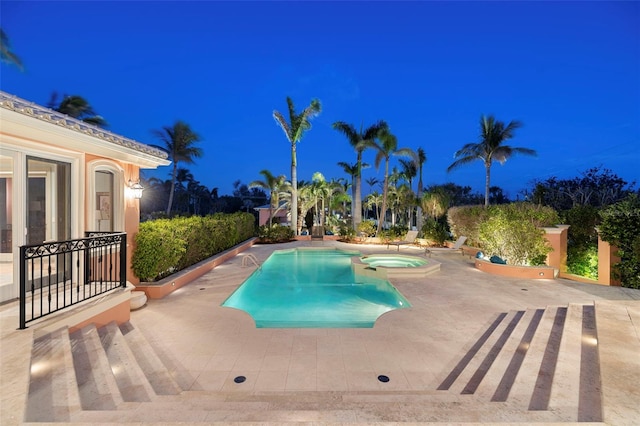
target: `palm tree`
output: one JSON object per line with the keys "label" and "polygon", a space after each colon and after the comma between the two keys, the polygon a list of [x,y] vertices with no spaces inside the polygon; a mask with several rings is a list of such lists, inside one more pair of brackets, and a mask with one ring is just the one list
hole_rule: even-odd
{"label": "palm tree", "polygon": [[280,203],[281,193],[289,189],[289,184],[286,180],[286,176],[281,174],[277,176],[273,175],[269,170],[265,169],[259,172],[264,176],[264,181],[257,180],[249,183],[249,188],[253,188],[257,187],[269,192],[270,201],[269,212],[269,227],[271,227],[273,215],[277,213],[281,208]]}
{"label": "palm tree", "polygon": [[[297,232],[298,234],[302,231],[304,220],[309,210],[314,207],[315,203],[315,197],[314,192],[313,183],[309,183],[301,180],[298,184],[298,227]],[[289,199],[291,194],[286,194],[289,195]]]}
{"label": "palm tree", "polygon": [[428,215],[434,219],[437,219],[445,214],[449,206],[449,198],[445,191],[440,188],[435,188],[430,191],[424,193],[420,199],[420,203],[423,209]]}
{"label": "palm tree", "polygon": [[521,154],[533,156],[537,155],[535,151],[529,148],[515,147],[503,145],[504,142],[514,137],[514,131],[518,128],[522,127],[522,123],[515,120],[506,125],[502,122],[497,120],[491,115],[487,117],[483,115],[480,119],[480,139],[478,143],[469,143],[465,145],[453,154],[456,159],[447,169],[447,173],[461,166],[468,164],[477,160],[483,161],[486,170],[485,189],[485,206],[489,206],[490,173],[492,162],[495,160],[503,164],[514,154]]}
{"label": "palm tree", "polygon": [[376,215],[376,219],[379,220],[380,216],[380,207],[382,203],[382,195],[376,191],[371,193],[366,197],[365,202],[367,209],[373,208]]}
{"label": "palm tree", "polygon": [[357,166],[353,196],[353,227],[357,230],[357,226],[362,220],[362,202],[361,179],[363,165],[362,160],[362,152],[366,147],[362,144],[367,141],[372,142],[381,130],[389,128],[385,121],[380,120],[364,130],[362,125],[359,133],[353,125],[340,121],[333,123],[332,127],[346,136],[351,146],[356,150],[357,158],[356,164]]}
{"label": "palm tree", "polygon": [[103,117],[95,113],[92,107],[86,99],[78,95],[64,95],[62,100],[58,103],[57,99],[59,95],[54,91],[47,106],[53,110],[90,124],[100,127],[106,127],[109,125]]}
{"label": "palm tree", "polygon": [[[312,174],[311,192],[312,196],[315,201],[315,214],[314,225],[319,225],[323,226],[325,221],[325,200],[329,197],[331,189],[323,174],[320,172],[316,172]],[[321,208],[318,207],[319,200],[321,203]]]}
{"label": "palm tree", "polygon": [[352,202],[351,211],[352,209],[352,221],[356,222],[355,221],[354,214],[355,209],[354,208],[355,205],[354,200],[356,200],[356,181],[358,174],[359,170],[370,167],[367,163],[361,163],[360,168],[358,168],[358,164],[351,164],[344,162],[338,162],[337,165],[341,166],[346,174],[350,174],[351,178]]}
{"label": "palm tree", "polygon": [[310,119],[318,115],[321,111],[321,104],[319,100],[313,99],[308,107],[306,107],[300,114],[296,113],[292,98],[288,97],[286,99],[288,107],[289,119],[288,123],[283,114],[276,110],[273,111],[273,116],[277,123],[283,130],[287,138],[291,145],[291,199],[291,227],[297,235],[297,165],[296,145],[301,140],[303,133],[311,128]]}
{"label": "palm tree", "polygon": [[[190,183],[194,182],[194,176],[188,169],[184,168],[178,168],[176,176],[176,211],[185,211],[189,214],[190,198],[188,188]],[[182,204],[185,207],[181,207]]]}
{"label": "palm tree", "polygon": [[[399,161],[402,167],[401,175],[403,179],[407,181],[409,186],[408,187],[410,193],[413,194],[414,205],[409,207],[408,224],[409,229],[411,229],[413,223],[413,219],[414,207],[417,204],[415,195],[413,192],[413,180],[416,176],[418,171],[417,169],[418,165],[416,163],[415,159],[408,160],[400,159]],[[408,197],[411,194],[403,194]],[[417,158],[417,152],[415,156]]]}
{"label": "palm tree", "polygon": [[12,51],[10,41],[8,36],[1,27],[0,29],[0,60],[9,64],[16,65],[22,72],[24,69],[22,62],[18,56]]}
{"label": "palm tree", "polygon": [[387,128],[380,131],[375,140],[362,142],[363,146],[376,150],[377,154],[375,160],[375,166],[377,169],[384,158],[385,162],[385,168],[383,188],[383,198],[382,203],[381,216],[378,221],[377,235],[381,234],[382,224],[386,216],[388,186],[389,184],[389,162],[391,155],[412,157],[414,153],[410,148],[397,148],[397,139]]}
{"label": "palm tree", "polygon": [[[427,159],[426,154],[423,148],[419,147],[416,151],[416,155],[414,161],[417,165],[419,177],[417,193],[417,199],[420,200],[422,196],[423,190],[423,166]],[[423,218],[422,207],[420,202],[418,202],[416,223],[418,231],[422,231],[423,222]]]}
{"label": "palm tree", "polygon": [[[370,189],[369,194],[370,192],[370,194],[374,192],[373,190],[374,186],[380,183],[379,179],[378,179],[375,177],[369,177],[371,178],[367,178],[365,182],[369,185]],[[367,207],[367,210],[365,210],[365,219],[368,219],[368,211],[370,207],[364,206]]]}
{"label": "palm tree", "polygon": [[366,182],[370,187],[370,192],[373,192],[373,187],[381,182],[375,177],[371,177],[367,179],[366,178]]}
{"label": "palm tree", "polygon": [[173,163],[171,187],[166,213],[168,216],[171,211],[177,176],[178,164],[181,163],[193,164],[195,158],[201,158],[203,155],[203,150],[194,144],[201,141],[200,136],[193,131],[188,124],[179,120],[172,126],[165,126],[160,130],[154,130],[151,132],[164,143],[170,159]]}
{"label": "palm tree", "polygon": [[353,184],[348,182],[345,178],[338,178],[335,183],[337,187],[339,184],[339,189],[336,190],[336,194],[335,203],[339,203],[343,216],[343,218],[347,216],[348,209],[347,208],[347,203],[352,203],[352,198],[348,194],[350,188],[352,188]]}

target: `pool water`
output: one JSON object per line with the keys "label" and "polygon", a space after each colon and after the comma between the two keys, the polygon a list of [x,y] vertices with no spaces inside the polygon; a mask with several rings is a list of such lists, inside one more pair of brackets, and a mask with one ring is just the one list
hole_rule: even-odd
{"label": "pool water", "polygon": [[258,328],[371,328],[379,316],[392,310],[410,307],[409,302],[386,280],[354,274],[351,268],[351,257],[361,254],[353,251],[333,250],[292,249],[275,251],[246,281],[223,302],[222,306],[243,310],[250,314]]}

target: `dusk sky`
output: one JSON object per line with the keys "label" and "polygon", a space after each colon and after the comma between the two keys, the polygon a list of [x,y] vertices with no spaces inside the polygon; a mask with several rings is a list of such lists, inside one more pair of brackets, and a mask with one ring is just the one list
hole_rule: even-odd
{"label": "dusk sky", "polygon": [[[372,2],[270,2],[71,2],[1,1],[0,23],[26,70],[2,63],[0,90],[46,106],[52,93],[81,95],[109,122],[108,130],[144,143],[161,144],[150,132],[183,119],[202,137],[205,156],[187,167],[203,185],[229,195],[236,179],[246,183],[261,178],[260,169],[290,176],[290,145],[272,116],[274,109],[287,113],[286,97],[291,95],[299,111],[317,97],[324,109],[298,147],[298,179],[307,180],[318,170],[328,178],[348,177],[336,163],[340,161],[355,163],[356,155],[344,136],[330,127],[337,120],[367,126],[383,118],[397,137],[399,147],[424,148],[428,159],[424,169],[425,185],[452,182],[484,191],[484,167],[480,161],[447,174],[454,152],[468,142],[478,142],[479,116],[493,114],[501,121],[521,120],[524,125],[507,144],[537,150],[538,157],[513,157],[503,166],[492,166],[492,184],[502,187],[513,199],[535,179],[572,178],[594,166],[604,166],[628,181],[640,180],[640,2],[616,2]],[[370,192],[364,178],[384,175],[373,167],[363,172],[363,192]],[[169,178],[170,166],[143,175]],[[365,152],[364,161],[373,164],[374,152]]]}

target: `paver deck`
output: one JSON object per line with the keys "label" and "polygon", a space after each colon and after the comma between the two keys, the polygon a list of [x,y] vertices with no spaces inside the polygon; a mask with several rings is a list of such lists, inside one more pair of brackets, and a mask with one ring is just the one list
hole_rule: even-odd
{"label": "paver deck", "polygon": [[[249,314],[219,305],[255,270],[255,266],[243,266],[240,255],[163,299],[149,300],[146,306],[131,313],[131,321],[170,368],[170,373],[188,395],[181,406],[155,402],[154,408],[141,412],[85,412],[70,421],[151,423],[174,421],[176,410],[184,410],[183,422],[224,423],[223,412],[229,407],[212,410],[216,403],[237,399],[233,406],[238,413],[248,410],[252,415],[238,421],[285,423],[295,421],[323,423],[328,422],[362,423],[379,422],[449,422],[493,419],[486,423],[559,422],[544,411],[529,411],[525,417],[506,402],[489,402],[493,390],[480,388],[487,396],[486,403],[465,404],[467,394],[444,400],[438,388],[497,316],[506,313],[511,329],[526,330],[526,324],[517,325],[520,318],[541,320],[544,308],[586,304],[602,301],[640,303],[640,290],[584,284],[561,279],[549,280],[528,280],[492,276],[475,269],[471,258],[449,253],[433,255],[433,259],[441,262],[441,270],[424,278],[400,278],[389,280],[412,304],[411,308],[392,311],[382,316],[371,329],[257,329]],[[27,369],[33,341],[29,330],[17,331],[17,304],[13,302],[0,307],[2,376],[1,424],[22,423],[29,372],[7,374],[10,370]],[[256,245],[247,250],[262,263],[275,249],[312,245],[353,249],[366,253],[386,252],[385,246],[354,245],[337,242],[298,242],[278,245]],[[636,396],[619,392],[620,401],[603,400],[603,404],[617,405],[619,424],[634,424],[640,417]],[[563,376],[576,377],[576,389],[589,379],[571,357],[560,357],[557,366]],[[528,364],[521,359],[513,361],[504,356],[496,363],[504,366]],[[280,408],[259,418],[261,403]],[[603,386],[635,387],[633,383],[621,384],[618,376],[615,383],[603,379]],[[627,337],[639,341],[640,324],[636,324]],[[527,345],[541,339],[530,326]],[[511,351],[519,350],[504,335],[502,344]],[[245,376],[247,380],[240,384],[233,382],[236,376]],[[586,391],[574,393],[572,398],[592,395]],[[376,378],[384,374],[391,379],[384,384]],[[455,410],[469,410],[466,416],[455,414]],[[378,402],[381,413],[371,409]],[[419,255],[408,247],[403,252]]]}

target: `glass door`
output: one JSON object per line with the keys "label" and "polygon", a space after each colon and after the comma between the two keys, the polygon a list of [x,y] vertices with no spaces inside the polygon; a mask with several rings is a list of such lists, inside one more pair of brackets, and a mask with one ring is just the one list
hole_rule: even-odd
{"label": "glass door", "polygon": [[[13,259],[14,243],[15,239],[13,234],[14,230],[14,159],[14,155],[6,151],[0,152],[0,287],[7,287],[9,293],[13,293],[13,286],[14,266]],[[6,300],[3,296],[0,301]]]}
{"label": "glass door", "polygon": [[[45,242],[57,242],[69,240],[71,236],[71,165],[67,163],[32,157],[27,157],[26,214],[26,244],[41,244]],[[42,266],[52,271],[52,275],[57,275],[57,280],[61,280],[65,275],[63,270],[71,267],[70,259],[50,259],[49,264]],[[47,284],[38,279],[33,284],[37,287]],[[70,271],[66,271],[66,276],[70,276]],[[42,276],[40,273],[35,276]],[[62,265],[68,265],[63,268]]]}

